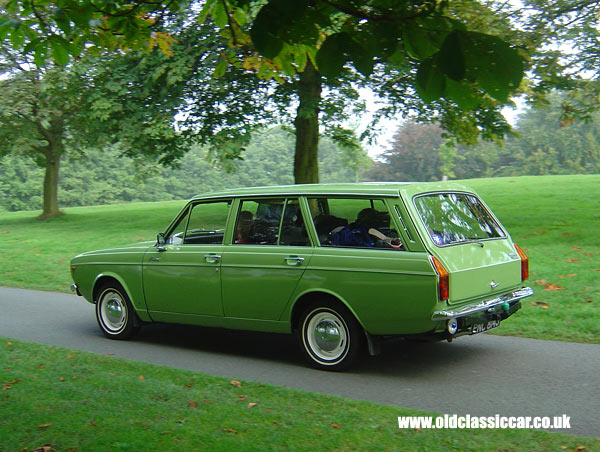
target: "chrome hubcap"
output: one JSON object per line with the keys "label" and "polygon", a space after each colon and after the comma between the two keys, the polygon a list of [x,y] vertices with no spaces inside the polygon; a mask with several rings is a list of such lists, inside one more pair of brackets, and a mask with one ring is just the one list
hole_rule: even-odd
{"label": "chrome hubcap", "polygon": [[320,349],[327,351],[331,351],[335,349],[338,345],[340,341],[340,331],[338,327],[333,321],[329,320],[322,320],[316,325],[314,333],[316,342]]}
{"label": "chrome hubcap", "polygon": [[113,333],[116,333],[123,329],[127,319],[127,310],[124,299],[122,297],[119,293],[112,290],[109,290],[102,294],[99,302],[100,304],[100,312],[103,324],[105,325],[106,329]]}
{"label": "chrome hubcap", "polygon": [[347,328],[342,318],[332,311],[321,311],[312,316],[307,317],[310,319],[305,327],[305,333],[304,337],[305,343],[313,355],[321,361],[327,361],[333,364],[343,358],[347,352],[348,348],[348,337]]}

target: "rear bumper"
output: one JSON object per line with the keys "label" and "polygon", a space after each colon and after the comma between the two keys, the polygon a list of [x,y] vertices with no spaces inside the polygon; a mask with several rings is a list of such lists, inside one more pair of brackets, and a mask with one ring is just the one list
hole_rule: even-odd
{"label": "rear bumper", "polygon": [[521,289],[504,294],[494,298],[470,304],[468,304],[457,309],[451,309],[436,311],[433,312],[431,319],[434,321],[442,321],[452,319],[457,319],[464,317],[472,316],[474,314],[486,312],[493,312],[497,310],[496,308],[502,305],[506,306],[515,304],[514,302],[533,295],[533,291],[529,286]]}

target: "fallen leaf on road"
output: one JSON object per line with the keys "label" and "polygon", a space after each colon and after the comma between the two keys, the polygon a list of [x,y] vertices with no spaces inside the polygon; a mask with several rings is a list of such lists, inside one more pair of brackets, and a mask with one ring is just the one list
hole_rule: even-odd
{"label": "fallen leaf on road", "polygon": [[235,380],[231,380],[230,384],[239,388],[241,388],[242,385],[240,381]]}

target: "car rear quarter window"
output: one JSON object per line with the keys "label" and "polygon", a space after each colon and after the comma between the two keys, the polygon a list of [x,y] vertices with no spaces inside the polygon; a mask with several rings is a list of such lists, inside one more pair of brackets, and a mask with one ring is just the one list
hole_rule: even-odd
{"label": "car rear quarter window", "polygon": [[433,194],[420,195],[414,198],[414,204],[425,227],[434,244],[440,246],[456,244],[466,242],[502,238],[506,236],[503,230],[483,204],[475,195],[467,193],[435,193]]}
{"label": "car rear quarter window", "polygon": [[367,248],[394,249],[398,250],[404,249],[399,238],[400,236],[392,220],[386,205],[382,199],[364,198],[319,197],[308,200],[320,246]]}

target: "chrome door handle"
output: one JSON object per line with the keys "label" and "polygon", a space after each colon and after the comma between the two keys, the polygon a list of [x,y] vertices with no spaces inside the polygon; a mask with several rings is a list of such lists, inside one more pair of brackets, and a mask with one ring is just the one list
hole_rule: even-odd
{"label": "chrome door handle", "polygon": [[219,255],[213,254],[209,254],[204,256],[206,262],[211,264],[215,264],[220,262],[221,256]]}
{"label": "chrome door handle", "polygon": [[154,261],[156,262],[160,261],[160,258],[156,257],[152,257],[151,256],[150,261]]}
{"label": "chrome door handle", "polygon": [[287,264],[291,266],[296,266],[301,265],[304,260],[304,258],[300,257],[286,257],[284,258]]}

